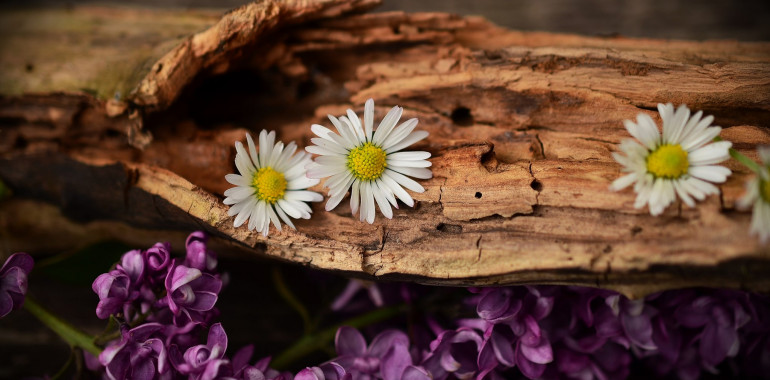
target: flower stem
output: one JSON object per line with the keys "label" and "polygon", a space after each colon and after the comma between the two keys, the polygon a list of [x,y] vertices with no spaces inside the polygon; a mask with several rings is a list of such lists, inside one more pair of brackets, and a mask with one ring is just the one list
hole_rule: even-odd
{"label": "flower stem", "polygon": [[388,319],[401,313],[406,310],[406,305],[401,305],[381,308],[359,316],[346,320],[341,323],[323,330],[315,334],[307,335],[303,337],[293,345],[276,356],[271,363],[271,367],[278,369],[285,369],[289,364],[306,355],[329,344],[334,338],[338,329],[343,326],[350,326],[355,328],[359,328]]}
{"label": "flower stem", "polygon": [[759,174],[761,170],[760,166],[755,162],[747,157],[736,150],[730,147],[729,152],[731,157],[732,157],[752,171],[757,174]]}
{"label": "flower stem", "polygon": [[28,296],[25,300],[23,307],[37,318],[45,325],[55,332],[73,348],[79,347],[87,351],[96,357],[101,353],[101,349],[93,343],[94,338],[78,329],[67,322],[56,316],[38,304],[35,300]]}
{"label": "flower stem", "polygon": [[291,291],[286,284],[278,267],[273,267],[272,273],[273,281],[278,292],[281,296],[301,317],[303,322],[305,335],[309,335],[311,332],[311,322],[309,314],[307,310]]}

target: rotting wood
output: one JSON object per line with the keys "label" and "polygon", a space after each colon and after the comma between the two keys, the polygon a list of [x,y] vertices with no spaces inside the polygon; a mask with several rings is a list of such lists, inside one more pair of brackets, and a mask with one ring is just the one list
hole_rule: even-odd
{"label": "rotting wood", "polygon": [[[627,134],[621,123],[643,111],[657,119],[657,102],[682,103],[715,116],[724,139],[733,141],[736,149],[756,160],[755,146],[770,143],[770,44],[721,41],[696,42],[586,37],[504,30],[477,18],[461,18],[444,14],[361,14],[373,1],[268,1],[249,5],[227,13],[212,27],[182,41],[157,62],[123,102],[72,92],[7,96],[0,100],[0,176],[18,195],[56,204],[77,224],[105,220],[128,224],[139,231],[204,229],[225,242],[237,242],[251,252],[367,278],[405,279],[434,284],[477,285],[527,283],[579,284],[617,289],[632,297],[667,288],[698,285],[770,290],[770,250],[747,235],[750,214],[734,209],[749,173],[733,160],[725,164],[734,171],[719,197],[711,197],[693,209],[676,204],[658,218],[633,208],[633,192],[609,192],[608,185],[621,174],[610,154]],[[220,196],[228,186],[223,175],[233,172],[233,142],[248,130],[275,129],[282,140],[308,145],[311,123],[327,124],[325,114],[340,114],[350,107],[360,113],[365,99],[375,98],[377,120],[393,105],[405,106],[404,118],[417,117],[431,136],[413,148],[432,152],[434,179],[421,181],[427,192],[415,195],[417,207],[397,209],[391,221],[379,215],[372,226],[352,217],[346,200],[331,213],[318,204],[310,221],[297,221],[298,230],[271,231],[269,238],[233,226]],[[234,80],[255,86],[232,86]]]}

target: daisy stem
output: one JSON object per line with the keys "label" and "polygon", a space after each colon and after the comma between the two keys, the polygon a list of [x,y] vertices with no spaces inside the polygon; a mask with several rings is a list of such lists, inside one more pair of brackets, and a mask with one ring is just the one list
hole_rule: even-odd
{"label": "daisy stem", "polygon": [[94,344],[94,338],[86,333],[78,329],[47,310],[36,302],[35,300],[28,296],[24,302],[23,307],[32,314],[45,325],[56,333],[73,348],[80,348],[96,356],[100,354],[102,350]]}
{"label": "daisy stem", "polygon": [[760,166],[755,162],[747,157],[736,150],[732,148],[729,149],[730,156],[742,164],[755,173],[759,174],[761,170]]}
{"label": "daisy stem", "polygon": [[338,329],[343,326],[349,326],[355,328],[359,328],[373,324],[393,317],[405,311],[407,306],[402,304],[398,306],[394,306],[377,309],[365,314],[346,320],[341,323],[325,329],[314,334],[304,336],[291,346],[275,357],[270,366],[277,369],[286,369],[290,364],[312,352],[325,346],[334,340]]}

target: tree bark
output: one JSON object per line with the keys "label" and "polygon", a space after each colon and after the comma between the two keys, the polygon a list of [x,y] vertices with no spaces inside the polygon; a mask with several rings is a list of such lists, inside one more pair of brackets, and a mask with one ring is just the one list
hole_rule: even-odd
{"label": "tree bark", "polygon": [[[709,197],[694,208],[675,203],[659,218],[633,208],[634,192],[607,189],[621,171],[611,155],[628,135],[621,122],[644,112],[659,121],[655,104],[671,102],[713,114],[725,140],[732,141],[738,151],[756,160],[755,146],[770,143],[770,43],[702,42],[587,37],[505,30],[480,19],[434,13],[406,14],[399,12],[363,14],[375,1],[318,0],[314,1],[262,1],[233,10],[209,27],[164,50],[167,44],[159,41],[152,52],[166,52],[151,64],[132,63],[129,71],[141,74],[118,101],[106,90],[72,92],[78,86],[38,87],[38,83],[59,83],[2,75],[4,97],[0,101],[0,177],[17,195],[0,210],[0,221],[7,237],[18,225],[36,227],[34,220],[53,220],[52,225],[40,223],[40,229],[74,231],[81,237],[100,230],[105,236],[130,235],[136,240],[156,238],[159,231],[204,229],[241,254],[259,254],[366,278],[403,279],[441,285],[482,285],[540,283],[577,284],[615,289],[634,297],[665,289],[687,286],[737,287],[765,291],[770,289],[770,250],[748,234],[751,215],[734,207],[751,173],[735,161],[725,163],[735,173],[721,187],[722,195]],[[308,146],[311,123],[329,124],[325,114],[340,115],[349,107],[360,113],[367,98],[375,99],[377,120],[393,105],[404,106],[404,118],[417,117],[431,136],[413,148],[431,152],[434,178],[420,182],[427,191],[414,195],[416,207],[401,207],[390,221],[379,215],[372,226],[351,215],[347,200],[330,213],[316,203],[311,221],[297,221],[297,230],[271,230],[269,238],[234,226],[222,201],[225,174],[235,172],[233,142],[262,129],[276,130],[280,139]],[[93,62],[103,62],[122,42],[111,40],[117,46],[101,51],[89,45]],[[1,50],[0,62],[26,60],[21,51]],[[99,8],[75,8],[75,16],[101,17]],[[51,79],[69,71],[67,64],[40,74]],[[33,244],[25,238],[16,238],[10,246]],[[65,216],[36,202],[58,205]],[[23,211],[37,207],[44,215]],[[170,23],[182,20],[166,15]]]}

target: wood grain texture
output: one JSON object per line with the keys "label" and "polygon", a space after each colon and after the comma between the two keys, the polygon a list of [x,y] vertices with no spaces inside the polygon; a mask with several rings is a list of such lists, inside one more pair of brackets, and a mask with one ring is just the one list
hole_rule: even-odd
{"label": "wood grain texture", "polygon": [[[287,1],[252,4],[230,12],[209,29],[186,39],[157,62],[124,102],[108,102],[83,94],[25,95],[0,100],[0,118],[17,120],[0,131],[0,177],[19,195],[57,204],[75,221],[116,220],[146,230],[205,229],[222,240],[236,242],[252,252],[360,277],[409,280],[446,285],[553,283],[608,287],[635,297],[662,289],[697,285],[770,290],[770,250],[747,235],[751,215],[734,207],[750,174],[734,160],[726,163],[735,173],[722,187],[722,195],[711,197],[691,209],[676,203],[658,218],[633,208],[633,191],[611,192],[607,187],[621,172],[611,155],[622,139],[629,137],[621,122],[644,112],[659,121],[655,107],[658,102],[682,103],[713,116],[735,148],[756,160],[755,146],[770,143],[770,44],[727,41],[685,42],[516,32],[496,27],[479,18],[464,18],[438,13],[403,13],[359,14],[373,4],[368,1]],[[221,201],[227,173],[235,172],[233,142],[263,128],[277,130],[280,139],[308,146],[311,123],[327,124],[325,114],[340,115],[349,107],[360,113],[367,98],[376,100],[375,119],[381,119],[392,105],[404,106],[404,118],[419,117],[420,127],[431,134],[413,149],[430,151],[434,178],[420,182],[427,191],[415,195],[416,207],[401,207],[390,221],[381,216],[370,226],[351,216],[347,200],[330,213],[320,204],[313,205],[313,219],[296,223],[298,230],[271,231],[269,238],[233,226]]]}

